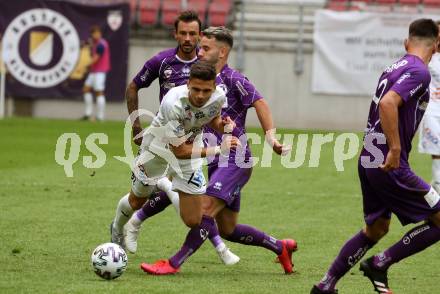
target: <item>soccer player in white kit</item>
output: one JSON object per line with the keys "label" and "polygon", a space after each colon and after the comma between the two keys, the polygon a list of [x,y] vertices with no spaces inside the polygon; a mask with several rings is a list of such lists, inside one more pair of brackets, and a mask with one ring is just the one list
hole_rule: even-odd
{"label": "soccer player in white kit", "polygon": [[[418,148],[420,153],[424,153],[431,154],[432,158],[432,186],[436,191],[440,193],[440,48],[437,48],[437,53],[433,55],[430,63],[429,64],[429,70],[431,75],[430,92],[430,100],[427,109],[420,127],[420,138]],[[437,23],[440,29],[440,21],[437,21]]]}
{"label": "soccer player in white kit", "polygon": [[137,159],[131,190],[129,194],[121,198],[116,209],[116,214],[111,226],[112,242],[119,243],[118,239],[124,226],[135,210],[139,209],[150,195],[157,190],[157,180],[172,174],[172,189],[179,192],[181,217],[186,225],[197,231],[200,224],[195,223],[200,219],[194,208],[201,204],[201,198],[196,196],[205,193],[206,183],[202,170],[202,158],[222,154],[228,154],[230,149],[240,145],[238,138],[231,136],[227,136],[220,146],[203,148],[202,133],[204,125],[208,125],[221,133],[226,129],[232,131],[235,123],[228,117],[224,118],[220,116],[222,108],[226,101],[226,96],[222,89],[215,86],[216,71],[213,65],[205,62],[198,62],[191,67],[190,76],[188,84],[173,88],[165,95],[158,112],[143,138],[140,155]]}

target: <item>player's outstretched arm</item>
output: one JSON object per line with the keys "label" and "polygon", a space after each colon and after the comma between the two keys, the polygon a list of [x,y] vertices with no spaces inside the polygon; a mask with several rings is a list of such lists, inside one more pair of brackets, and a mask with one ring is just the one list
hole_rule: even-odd
{"label": "player's outstretched arm", "polygon": [[[125,95],[126,99],[127,107],[129,115],[133,112],[138,110],[138,90],[139,90],[137,86],[134,82],[132,82],[127,86]],[[132,124],[132,134],[133,138],[140,133],[141,133],[142,129],[139,118],[139,116],[135,116],[137,117],[131,122]],[[141,145],[142,141],[142,136],[141,138],[135,139],[134,142],[139,146]]]}
{"label": "player's outstretched arm", "polygon": [[389,149],[386,159],[384,164],[383,164],[378,167],[387,172],[395,169],[399,168],[400,162],[400,158],[401,146],[399,133],[398,126],[398,108],[402,105],[403,101],[400,95],[395,92],[391,90],[387,92],[379,102],[379,113],[381,126],[386,138]]}
{"label": "player's outstretched arm", "polygon": [[282,155],[287,154],[291,150],[291,146],[286,146],[282,144],[275,138],[276,130],[274,126],[272,115],[269,107],[267,103],[264,99],[259,99],[252,104],[255,109],[262,128],[265,132],[266,140],[272,147],[275,153]]}
{"label": "player's outstretched arm", "polygon": [[202,148],[196,147],[191,143],[183,143],[177,146],[172,144],[169,145],[171,150],[177,159],[182,159],[201,158],[218,155],[219,154],[228,154],[230,149],[234,149],[241,146],[239,139],[233,136],[227,136],[222,142],[220,146],[206,147]]}

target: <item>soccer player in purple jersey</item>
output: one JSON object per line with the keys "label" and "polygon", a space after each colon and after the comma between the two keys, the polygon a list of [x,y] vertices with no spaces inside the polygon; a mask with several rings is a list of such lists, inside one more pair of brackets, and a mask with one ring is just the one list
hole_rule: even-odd
{"label": "soccer player in purple jersey", "polygon": [[[232,136],[239,137],[243,148],[231,151],[227,157],[222,159],[218,156],[208,164],[209,181],[206,194],[202,196],[203,200],[201,209],[203,217],[198,222],[204,223],[216,220],[221,236],[232,242],[261,247],[268,249],[276,254],[286,274],[293,273],[293,264],[291,258],[292,252],[297,249],[296,241],[291,239],[279,240],[251,226],[237,223],[240,208],[241,190],[248,181],[252,172],[251,152],[247,143],[245,128],[246,113],[249,108],[254,107],[269,143],[273,146],[273,150],[278,154],[286,153],[290,147],[281,144],[276,140],[271,112],[266,102],[251,83],[240,73],[227,65],[228,57],[233,45],[233,38],[230,30],[223,27],[212,27],[203,31],[199,54],[201,60],[210,62],[216,66],[217,74],[216,82],[219,87],[225,90],[227,98],[227,106],[223,108],[222,115],[233,120],[236,126],[232,132]],[[182,247],[174,256],[167,260],[160,260],[154,264],[142,263],[141,268],[149,274],[158,275],[166,275],[176,273],[187,258],[195,252],[205,240],[199,236],[186,239]],[[222,141],[222,135],[212,129],[205,126],[204,133],[212,133],[211,140],[207,140],[208,146],[215,146]]]}
{"label": "soccer player in purple jersey", "polygon": [[409,36],[405,42],[406,55],[385,70],[379,80],[375,95],[371,104],[364,141],[364,147],[361,152],[358,168],[363,198],[363,208],[366,227],[347,241],[321,281],[312,288],[311,293],[336,293],[335,284],[389,231],[391,213],[395,214],[403,225],[424,221],[405,234],[402,239],[386,250],[361,262],[360,269],[372,283],[377,293],[392,293],[388,286],[387,271],[390,266],[435,244],[440,238],[440,205],[438,193],[411,170],[408,161],[411,143],[429,100],[429,86],[431,77],[427,66],[436,50],[439,29],[435,22],[429,19],[420,19],[410,23]]}
{"label": "soccer player in purple jersey", "polygon": [[[159,100],[162,101],[163,97],[170,89],[188,83],[191,65],[197,61],[197,45],[200,39],[201,22],[197,14],[191,11],[184,11],[177,17],[174,24],[175,30],[174,36],[178,44],[177,48],[173,48],[162,51],[147,61],[143,67],[126,89],[127,108],[130,114],[138,110],[138,91],[143,88],[149,87],[155,79],[159,78],[160,92]],[[134,254],[137,249],[137,235],[142,221],[162,211],[173,202],[178,211],[178,193],[171,191],[171,182],[166,179],[161,179],[157,185],[160,190],[151,195],[145,192],[140,195],[132,191],[121,199],[116,212],[116,216],[112,224],[112,242],[119,244]],[[229,266],[239,261],[239,257],[232,253],[226,246],[219,236],[212,233],[210,239],[223,262]],[[139,118],[137,116],[133,122],[133,138],[141,133],[142,129]],[[142,137],[134,140],[136,144],[141,145]],[[133,173],[132,180],[137,181],[136,177]],[[135,210],[139,210],[132,216]]]}

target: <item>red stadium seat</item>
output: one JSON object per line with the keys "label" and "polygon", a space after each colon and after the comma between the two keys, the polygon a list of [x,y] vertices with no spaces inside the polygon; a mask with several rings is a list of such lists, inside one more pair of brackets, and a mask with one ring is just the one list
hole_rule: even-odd
{"label": "red stadium seat", "polygon": [[155,25],[158,23],[160,7],[160,0],[140,0],[139,3],[139,23],[142,25]]}
{"label": "red stadium seat", "polygon": [[402,5],[416,5],[420,4],[421,0],[399,0],[399,3]]}
{"label": "red stadium seat", "polygon": [[133,24],[137,22],[137,18],[138,4],[138,0],[131,0],[129,1],[130,9],[130,23]]}
{"label": "red stadium seat", "polygon": [[176,18],[179,14],[181,11],[181,0],[167,0],[163,2],[162,11],[162,24],[165,26],[171,26],[173,25]]}
{"label": "red stadium seat", "polygon": [[209,8],[209,24],[212,26],[226,26],[227,24],[228,16],[231,10],[232,6],[232,4],[230,0],[213,0],[210,5]]}
{"label": "red stadium seat", "polygon": [[421,0],[399,0],[400,7],[396,10],[400,12],[411,13],[418,13],[420,8],[419,7]]}
{"label": "red stadium seat", "polygon": [[192,10],[198,13],[199,17],[203,24],[204,22],[205,24],[208,8],[208,0],[189,0],[187,9],[190,10]]}
{"label": "red stadium seat", "polygon": [[423,0],[423,4],[426,6],[433,7],[439,7],[440,9],[440,0]]}
{"label": "red stadium seat", "polygon": [[342,0],[344,1],[338,0],[332,0],[328,2],[326,8],[331,10],[338,11],[344,11],[349,10],[350,5],[349,1]]}
{"label": "red stadium seat", "polygon": [[397,2],[397,0],[376,0],[376,2],[377,4],[388,5],[396,4]]}

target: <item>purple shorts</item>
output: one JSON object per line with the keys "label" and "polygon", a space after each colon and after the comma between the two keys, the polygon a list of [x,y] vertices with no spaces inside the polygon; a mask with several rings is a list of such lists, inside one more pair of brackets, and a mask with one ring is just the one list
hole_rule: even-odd
{"label": "purple shorts", "polygon": [[252,172],[252,168],[241,168],[236,166],[235,164],[229,163],[227,167],[219,167],[215,164],[208,166],[208,177],[209,181],[206,192],[206,195],[212,196],[221,199],[226,202],[226,207],[235,212],[240,212],[240,206],[241,190],[250,178]]}
{"label": "purple shorts", "polygon": [[431,187],[419,177],[409,168],[400,168],[387,173],[377,168],[366,168],[362,167],[359,160],[358,170],[363,198],[363,202],[364,218],[367,225],[372,225],[379,217],[390,218],[393,212],[398,218],[402,225],[419,222],[427,219],[433,214],[440,211],[440,201],[438,201],[438,193],[431,191]]}

